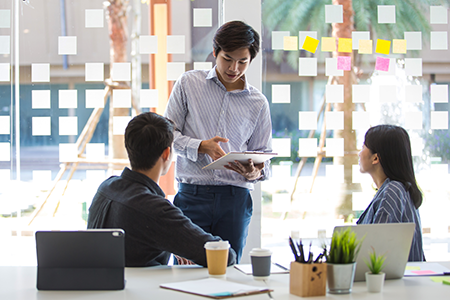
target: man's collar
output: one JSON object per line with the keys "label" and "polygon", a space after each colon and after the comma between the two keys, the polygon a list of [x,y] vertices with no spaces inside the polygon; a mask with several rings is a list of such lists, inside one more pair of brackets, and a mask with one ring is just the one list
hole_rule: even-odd
{"label": "man's collar", "polygon": [[[220,84],[222,87],[226,89],[222,82],[219,79],[217,75],[216,69],[217,65],[215,65],[208,73],[206,77],[207,81],[209,79],[213,79],[216,83]],[[237,92],[248,91],[250,94],[250,90],[248,82],[246,79],[246,75],[245,74],[239,79],[244,81],[244,86],[243,90],[237,90]]]}

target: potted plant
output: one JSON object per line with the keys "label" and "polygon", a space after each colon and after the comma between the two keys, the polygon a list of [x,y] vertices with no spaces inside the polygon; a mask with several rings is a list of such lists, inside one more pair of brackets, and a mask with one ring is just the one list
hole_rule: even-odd
{"label": "potted plant", "polygon": [[351,226],[344,229],[334,231],[329,252],[325,254],[327,265],[327,273],[328,293],[341,294],[351,293],[352,289],[356,265],[356,259],[363,241],[364,237],[360,239],[357,239],[356,233],[351,230]]}
{"label": "potted plant", "polygon": [[382,290],[385,278],[385,273],[381,272],[384,267],[384,263],[386,259],[386,255],[377,255],[374,248],[372,246],[372,252],[369,253],[369,261],[364,260],[370,271],[365,273],[366,283],[367,288],[369,292],[381,292]]}

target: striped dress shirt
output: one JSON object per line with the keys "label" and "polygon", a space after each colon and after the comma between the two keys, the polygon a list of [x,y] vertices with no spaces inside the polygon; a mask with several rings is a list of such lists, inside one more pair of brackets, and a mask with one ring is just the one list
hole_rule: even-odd
{"label": "striped dress shirt", "polygon": [[[228,91],[218,78],[215,67],[209,71],[205,70],[187,71],[177,81],[174,86],[167,105],[165,116],[175,122],[176,128],[174,142],[174,148],[177,155],[176,172],[176,178],[178,182],[198,185],[231,185],[251,189],[256,181],[249,181],[241,175],[231,170],[201,170],[212,161],[209,155],[197,152],[202,140],[207,140],[217,136],[229,139],[228,143],[219,143],[225,153],[232,151],[255,151],[272,152],[272,131],[271,120],[268,102],[265,96],[245,80],[245,86],[243,90]],[[265,180],[269,175],[269,160],[262,171],[263,176],[258,180]]]}
{"label": "striped dress shirt", "polygon": [[408,261],[423,261],[424,257],[422,237],[422,230],[420,216],[418,209],[416,209],[410,197],[410,193],[406,191],[404,185],[400,182],[391,180],[387,178],[375,195],[371,202],[357,222],[357,224],[399,223],[415,223],[416,226],[409,255]]}

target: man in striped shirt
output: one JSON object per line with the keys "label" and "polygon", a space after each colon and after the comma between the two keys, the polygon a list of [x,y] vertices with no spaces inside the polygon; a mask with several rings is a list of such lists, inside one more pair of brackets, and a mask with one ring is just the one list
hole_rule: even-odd
{"label": "man in striped shirt", "polygon": [[272,128],[268,101],[262,93],[248,83],[245,73],[250,63],[259,51],[260,36],[251,26],[239,21],[232,21],[221,26],[216,33],[213,42],[213,52],[217,65],[211,70],[195,70],[184,73],[175,84],[166,109],[165,116],[174,121],[177,128],[175,133],[174,148],[177,155],[176,170],[176,177],[179,184],[179,190],[173,202],[193,221],[206,231],[219,236],[228,241],[237,253],[239,262],[245,244],[252,212],[252,201],[250,192],[256,182],[267,178],[269,173],[269,162],[254,165],[250,159],[248,164],[234,162],[225,167],[229,170],[202,170],[203,167],[231,151],[259,151],[268,152],[272,151]]}

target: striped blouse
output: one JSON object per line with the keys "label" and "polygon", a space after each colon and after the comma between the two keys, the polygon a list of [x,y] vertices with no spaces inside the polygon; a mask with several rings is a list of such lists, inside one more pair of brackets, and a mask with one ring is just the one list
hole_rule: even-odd
{"label": "striped blouse", "polygon": [[406,190],[401,182],[391,181],[388,177],[378,191],[369,205],[360,217],[356,224],[398,223],[407,222],[415,223],[416,226],[409,255],[408,261],[423,261],[424,257],[422,237],[422,230],[420,216],[418,209],[416,209],[410,197],[410,194]]}

